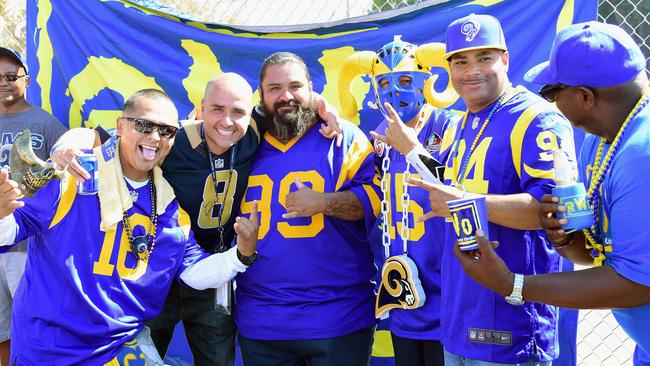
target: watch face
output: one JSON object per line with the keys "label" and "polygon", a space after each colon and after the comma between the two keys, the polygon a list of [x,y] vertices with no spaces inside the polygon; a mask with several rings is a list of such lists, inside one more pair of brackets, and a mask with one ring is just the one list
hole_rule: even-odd
{"label": "watch face", "polygon": [[507,296],[505,299],[507,303],[508,303],[512,305],[523,305],[524,302],[522,297],[520,296]]}

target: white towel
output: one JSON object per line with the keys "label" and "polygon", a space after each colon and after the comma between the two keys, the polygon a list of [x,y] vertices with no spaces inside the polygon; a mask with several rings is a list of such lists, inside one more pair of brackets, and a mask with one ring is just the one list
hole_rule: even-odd
{"label": "white towel", "polygon": [[[105,232],[111,230],[115,230],[117,223],[121,221],[123,216],[123,212],[131,208],[133,204],[128,188],[124,179],[121,165],[119,157],[119,138],[113,137],[104,144],[95,148],[92,153],[98,158],[98,170],[99,190],[98,194],[100,203],[101,217],[100,230]],[[172,188],[163,176],[162,171],[157,165],[153,169],[154,182],[157,193],[156,202],[158,215],[162,215],[165,211],[167,207],[175,198],[175,196]]]}

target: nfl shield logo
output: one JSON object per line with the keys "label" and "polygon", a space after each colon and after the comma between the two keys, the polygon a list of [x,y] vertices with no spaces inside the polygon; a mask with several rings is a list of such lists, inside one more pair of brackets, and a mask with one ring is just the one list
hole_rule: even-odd
{"label": "nfl shield logo", "polygon": [[440,151],[442,139],[441,138],[437,133],[434,133],[430,136],[429,136],[425,142],[424,146],[425,148],[432,156]]}

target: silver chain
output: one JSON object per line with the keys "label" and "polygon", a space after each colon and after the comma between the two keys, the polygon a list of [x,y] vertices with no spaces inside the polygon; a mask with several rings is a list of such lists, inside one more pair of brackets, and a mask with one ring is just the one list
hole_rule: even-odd
{"label": "silver chain", "polygon": [[[388,178],[388,172],[390,165],[390,151],[392,148],[390,145],[385,143],[384,156],[382,160],[382,169],[381,190],[383,195],[381,203],[382,223],[382,243],[384,247],[386,259],[390,257],[390,245],[391,245],[389,216],[391,207],[389,201],[390,183]],[[410,170],[411,164],[406,160],[406,167],[402,177],[402,195],[401,210],[402,214],[400,235],[403,245],[403,254],[407,256],[408,246],[408,241],[410,237],[409,216],[410,196],[408,190],[408,181],[411,176]],[[426,105],[420,112],[419,119],[415,127],[416,135],[424,123],[424,118],[428,115]]]}
{"label": "silver chain", "polygon": [[384,144],[385,147],[384,152],[385,154],[382,161],[382,169],[381,190],[383,195],[381,203],[382,223],[382,242],[385,252],[385,258],[390,258],[390,246],[391,242],[390,235],[390,229],[389,216],[390,212],[389,191],[390,190],[389,185],[388,172],[390,165],[390,160],[389,153],[391,149],[391,145]]}

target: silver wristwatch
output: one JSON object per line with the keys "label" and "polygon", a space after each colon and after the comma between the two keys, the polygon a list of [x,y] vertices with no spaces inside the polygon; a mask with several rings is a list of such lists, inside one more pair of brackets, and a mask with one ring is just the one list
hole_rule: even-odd
{"label": "silver wristwatch", "polygon": [[524,281],[524,275],[520,274],[515,274],[513,289],[510,295],[505,297],[506,302],[512,305],[523,305],[524,303],[522,294]]}

